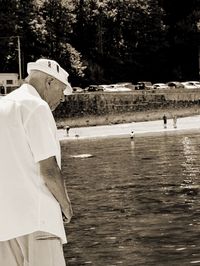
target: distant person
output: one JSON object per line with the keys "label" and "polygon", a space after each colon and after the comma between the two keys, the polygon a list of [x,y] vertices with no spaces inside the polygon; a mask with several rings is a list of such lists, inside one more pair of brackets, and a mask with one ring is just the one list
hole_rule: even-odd
{"label": "distant person", "polygon": [[168,128],[167,127],[167,118],[165,114],[164,115],[163,117],[164,129]]}
{"label": "distant person", "polygon": [[177,128],[177,116],[175,114],[173,117],[173,127],[176,128]]}
{"label": "distant person", "polygon": [[66,134],[68,137],[69,135],[70,126],[65,126]]}
{"label": "distant person", "polygon": [[44,59],[40,59],[35,62],[28,63],[27,71],[29,75],[23,85],[0,100],[0,122],[1,126],[0,135],[0,199],[0,210],[1,214],[0,223],[0,266],[66,266],[64,257],[62,244],[67,242],[64,226],[64,222],[70,222],[72,215],[72,210],[70,200],[66,189],[64,185],[64,178],[61,171],[61,160],[59,140],[57,136],[57,128],[51,111],[55,109],[64,98],[63,91],[67,88],[70,93],[72,90],[68,82],[68,73],[60,67],[58,63],[52,60]]}
{"label": "distant person", "polygon": [[135,136],[135,135],[134,131],[131,131],[130,136],[131,140],[133,140]]}

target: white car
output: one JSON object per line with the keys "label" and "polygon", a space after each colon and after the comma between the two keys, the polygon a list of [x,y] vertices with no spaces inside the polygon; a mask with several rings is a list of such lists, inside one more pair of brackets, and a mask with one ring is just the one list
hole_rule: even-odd
{"label": "white car", "polygon": [[189,84],[196,86],[196,88],[200,88],[200,82],[198,81],[188,81]]}
{"label": "white car", "polygon": [[156,89],[168,89],[169,88],[167,84],[163,83],[155,83],[154,85],[153,83],[153,88]]}
{"label": "white car", "polygon": [[124,86],[120,84],[112,84],[110,85],[100,85],[101,88],[102,86],[103,91],[106,92],[128,92],[132,91],[131,89]]}
{"label": "white car", "polygon": [[191,82],[183,82],[181,83],[185,89],[197,89],[198,87]]}
{"label": "white car", "polygon": [[129,88],[121,86],[117,86],[116,90],[119,92],[128,92],[133,91]]}

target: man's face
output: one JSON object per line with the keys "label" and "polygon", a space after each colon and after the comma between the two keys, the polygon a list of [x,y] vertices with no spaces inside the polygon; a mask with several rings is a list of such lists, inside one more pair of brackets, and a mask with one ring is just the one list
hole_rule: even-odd
{"label": "man's face", "polygon": [[51,110],[54,111],[58,105],[59,105],[61,101],[64,101],[64,93],[63,93],[66,88],[66,85],[58,80],[54,78],[52,78],[49,83],[48,88],[45,93],[45,99],[49,105]]}

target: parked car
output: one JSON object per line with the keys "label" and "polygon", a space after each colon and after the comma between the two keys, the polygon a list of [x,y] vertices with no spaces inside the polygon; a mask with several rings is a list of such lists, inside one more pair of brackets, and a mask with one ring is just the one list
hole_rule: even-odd
{"label": "parked car", "polygon": [[181,83],[185,89],[197,89],[197,86],[193,84],[190,82],[183,82]]}
{"label": "parked car", "polygon": [[200,88],[200,82],[198,81],[188,81],[186,82],[190,85],[194,85],[196,88]]}
{"label": "parked car", "polygon": [[80,87],[73,87],[73,93],[82,93],[83,91],[84,90]]}
{"label": "parked car", "polygon": [[116,92],[116,88],[112,85],[104,85],[103,87],[103,91],[106,92]]}
{"label": "parked car", "polygon": [[100,90],[105,91],[106,91],[109,85],[100,85],[98,86]]}
{"label": "parked car", "polygon": [[84,91],[93,92],[103,91],[103,87],[102,89],[101,86],[97,85],[90,85],[84,89]]}
{"label": "parked car", "polygon": [[122,92],[128,92],[132,91],[131,88],[128,87],[129,84],[127,83],[119,83],[117,84],[111,85],[115,87],[114,88],[117,90],[115,91]]}
{"label": "parked car", "polygon": [[175,89],[179,89],[184,88],[183,84],[181,82],[175,81],[170,81],[172,82],[168,82],[167,84],[169,88]]}
{"label": "parked car", "polygon": [[122,83],[118,83],[116,84],[129,89],[132,91],[135,90],[135,85],[133,83],[129,82],[120,82]]}
{"label": "parked car", "polygon": [[143,90],[147,89],[148,90],[153,89],[153,86],[151,82],[147,81],[141,81],[137,82],[137,83],[135,87],[136,90]]}
{"label": "parked car", "polygon": [[168,89],[169,88],[167,84],[163,83],[154,83],[153,86],[154,89]]}
{"label": "parked car", "polygon": [[126,87],[121,84],[112,84],[110,85],[100,85],[103,89],[104,92],[128,92],[132,91],[130,88]]}

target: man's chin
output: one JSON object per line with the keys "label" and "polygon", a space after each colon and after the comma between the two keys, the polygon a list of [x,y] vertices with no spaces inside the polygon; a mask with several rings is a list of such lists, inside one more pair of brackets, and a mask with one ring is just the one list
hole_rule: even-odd
{"label": "man's chin", "polygon": [[58,107],[59,103],[58,104],[50,107],[50,108],[52,112],[55,111],[56,108]]}

